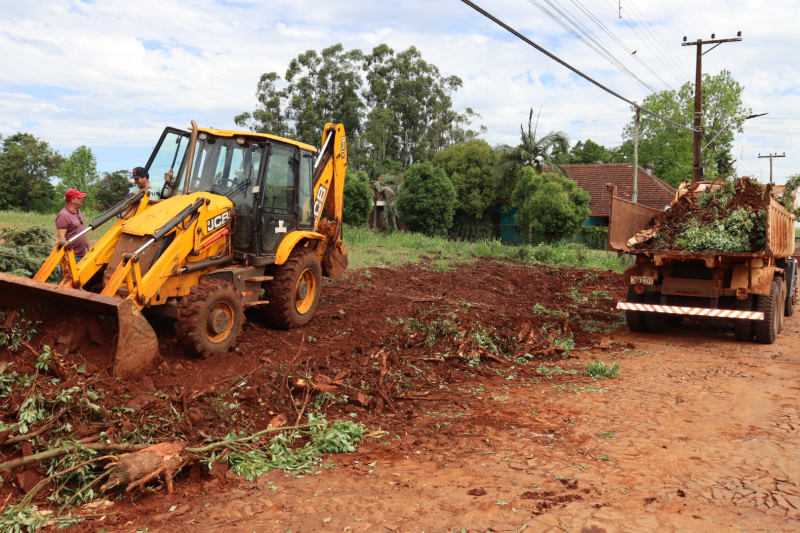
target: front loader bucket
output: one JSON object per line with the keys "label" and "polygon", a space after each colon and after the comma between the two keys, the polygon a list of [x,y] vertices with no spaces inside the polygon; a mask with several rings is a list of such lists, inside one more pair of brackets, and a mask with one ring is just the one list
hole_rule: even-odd
{"label": "front loader bucket", "polygon": [[45,283],[0,272],[0,312],[4,313],[4,325],[7,329],[14,321],[27,320],[38,330],[35,345],[50,345],[58,355],[65,356],[69,353],[79,354],[88,363],[94,364],[100,370],[107,370],[115,377],[126,379],[135,378],[156,368],[158,356],[158,343],[155,333],[149,323],[131,300],[104,296],[90,292]]}

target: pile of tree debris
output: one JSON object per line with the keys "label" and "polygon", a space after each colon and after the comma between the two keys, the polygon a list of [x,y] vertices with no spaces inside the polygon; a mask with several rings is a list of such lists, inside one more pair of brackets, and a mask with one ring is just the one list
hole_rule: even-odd
{"label": "pile of tree debris", "polygon": [[684,183],[678,191],[677,198],[665,212],[654,217],[648,226],[628,241],[629,248],[636,250],[659,250],[700,252],[709,251],[736,253],[761,253],[766,245],[767,210],[772,196],[792,213],[794,209],[794,194],[790,193],[783,187],[765,186],[748,177],[743,177],[733,181],[717,182]]}
{"label": "pile of tree debris", "polygon": [[[87,518],[104,516],[93,512],[93,505],[108,505],[111,492],[129,493],[161,480],[169,493],[173,492],[173,477],[184,467],[196,465],[211,469],[216,463],[226,463],[232,471],[249,480],[275,469],[306,475],[321,463],[323,454],[353,452],[367,429],[357,421],[327,421],[322,413],[306,412],[309,394],[292,424],[284,414],[276,414],[265,428],[256,431],[238,401],[239,389],[249,376],[193,392],[185,388],[182,394],[158,392],[130,397],[122,384],[89,369],[77,356],[61,357],[47,346],[37,349],[31,345],[38,326],[28,321],[21,328],[14,314],[0,313],[0,349],[11,352],[13,361],[0,361],[0,502],[0,531],[34,531],[52,525],[68,526]],[[197,417],[215,420],[214,435],[191,426]],[[144,409],[155,402],[162,405],[161,409]],[[84,511],[73,512],[80,505]]]}
{"label": "pile of tree debris", "polygon": [[[39,226],[27,227],[29,228],[17,229],[7,228],[0,231],[0,272],[5,272],[15,275],[30,278],[37,272],[42,264],[52,251],[55,240],[55,236],[50,229]],[[54,274],[53,280],[58,280],[57,276]]]}

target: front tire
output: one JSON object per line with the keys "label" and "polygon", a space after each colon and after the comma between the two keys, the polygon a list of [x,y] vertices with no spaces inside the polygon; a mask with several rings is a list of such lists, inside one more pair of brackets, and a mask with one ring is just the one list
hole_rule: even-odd
{"label": "front tire", "polygon": [[263,310],[264,319],[272,328],[286,330],[307,325],[313,317],[319,301],[322,279],[320,260],[316,252],[310,248],[300,247],[292,251],[291,255],[283,265],[274,265],[268,269],[268,273],[273,276],[273,280],[264,284],[265,298],[269,303]]}
{"label": "front tire", "polygon": [[762,344],[771,344],[775,342],[777,336],[780,331],[780,324],[783,313],[783,295],[784,297],[783,280],[780,278],[775,278],[772,283],[770,294],[766,296],[762,295],[756,295],[756,310],[760,312],[764,313],[764,319],[756,321],[755,328],[755,335],[756,341]]}
{"label": "front tire", "polygon": [[204,358],[228,351],[241,333],[244,317],[242,297],[234,285],[226,281],[217,279],[207,279],[192,288],[190,294],[184,297],[178,310],[175,326],[179,341],[189,355]]}

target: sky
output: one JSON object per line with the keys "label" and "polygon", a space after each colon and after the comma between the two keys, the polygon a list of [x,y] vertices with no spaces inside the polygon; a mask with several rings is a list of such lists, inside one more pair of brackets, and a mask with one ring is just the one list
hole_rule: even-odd
{"label": "sky", "polygon": [[[232,0],[201,0],[178,2],[171,0],[38,0],[34,2],[0,1],[0,135],[30,132],[66,155],[80,145],[88,145],[97,154],[99,171],[112,171],[145,164],[155,142],[165,126],[187,127],[192,119],[202,126],[236,129],[232,117],[255,108],[255,87],[261,74],[274,71],[283,76],[291,59],[310,49],[319,50],[337,43],[367,52],[383,42],[398,52],[414,45],[446,75],[460,76],[464,87],[453,97],[457,107],[476,110],[488,132],[481,136],[491,144],[515,144],[530,109],[541,110],[540,131],[563,130],[574,142],[588,138],[610,147],[621,145],[623,128],[632,118],[630,106],[582,79],[457,0],[351,0],[347,2]],[[628,99],[640,102],[653,90],[676,89],[695,76],[695,46],[680,46],[683,39],[733,38],[741,30],[743,42],[723,44],[703,57],[703,72],[715,75],[725,68],[744,86],[744,104],[755,113],[770,113],[746,122],[744,134],[736,134],[733,152],[740,175],[751,175],[765,181],[769,178],[769,161],[757,155],[787,154],[774,160],[774,179],[779,183],[798,171],[800,149],[800,68],[790,57],[800,49],[800,34],[794,27],[800,16],[800,2],[721,0],[476,0],[477,4],[557,56]],[[579,34],[571,20],[591,37]],[[593,45],[589,48],[574,32]]]}

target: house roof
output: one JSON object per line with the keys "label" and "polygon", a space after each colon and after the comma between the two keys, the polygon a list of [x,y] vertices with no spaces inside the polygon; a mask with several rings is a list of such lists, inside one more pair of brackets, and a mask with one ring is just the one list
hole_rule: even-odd
{"label": "house roof", "polygon": [[[613,164],[579,164],[561,165],[569,178],[577,182],[579,186],[588,192],[591,197],[590,207],[592,216],[609,216],[609,208],[610,192],[605,188],[608,183],[616,186],[618,196],[628,200],[632,200],[633,184],[633,165],[629,163]],[[638,170],[638,203],[655,209],[662,210],[668,205],[675,196],[677,190],[653,175],[648,173],[640,166]]]}

